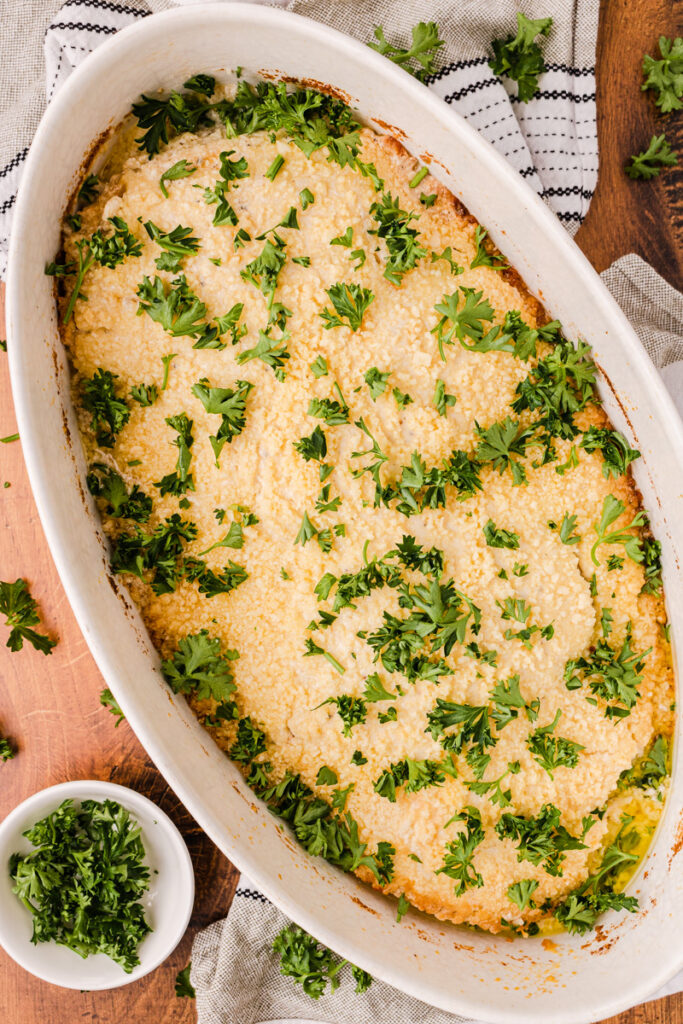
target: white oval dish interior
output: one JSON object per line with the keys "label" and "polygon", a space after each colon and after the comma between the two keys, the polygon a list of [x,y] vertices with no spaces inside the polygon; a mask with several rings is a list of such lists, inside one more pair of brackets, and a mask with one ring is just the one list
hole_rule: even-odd
{"label": "white oval dish interior", "polygon": [[8,286],[8,331],[12,382],[24,452],[43,525],[64,586],[90,648],[133,728],[167,780],[211,838],[287,914],[332,948],[394,986],[443,1009],[492,1022],[575,1024],[598,1020],[645,998],[682,966],[683,862],[676,858],[683,795],[680,747],[676,743],[673,787],[650,856],[629,889],[641,900],[641,913],[606,916],[598,933],[514,942],[449,926],[412,911],[397,925],[394,903],[301,850],[246,787],[239,773],[201,728],[181,698],[174,698],[160,676],[158,657],[126,592],[109,582],[106,549],[94,508],[84,489],[85,468],[69,394],[68,371],[57,328],[51,281],[42,271],[58,250],[63,209],[94,139],[125,116],[140,93],[175,88],[194,72],[228,72],[240,64],[246,71],[330,84],[346,95],[365,120],[391,124],[409,151],[428,160],[434,173],[491,232],[491,236],[572,339],[587,338],[612,385],[600,384],[605,406],[614,423],[643,453],[634,470],[656,535],[664,545],[665,582],[670,610],[683,606],[680,561],[683,545],[683,427],[658,375],[623,315],[558,221],[500,156],[439,98],[372,50],[319,24],[277,10],[238,4],[184,7],[140,22],[99,47],[67,82],[50,105],[29,155],[15,217]]}

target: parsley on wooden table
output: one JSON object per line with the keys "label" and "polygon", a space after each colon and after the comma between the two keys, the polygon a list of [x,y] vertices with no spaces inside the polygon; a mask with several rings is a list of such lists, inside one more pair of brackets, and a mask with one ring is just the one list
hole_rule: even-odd
{"label": "parsley on wooden table", "polygon": [[193,999],[196,998],[196,992],[190,980],[191,960],[185,967],[177,973],[175,981],[175,995],[180,998],[184,997]]}
{"label": "parsley on wooden table", "polygon": [[14,892],[33,916],[33,943],[56,941],[84,957],[103,952],[129,973],[140,963],[138,947],[150,930],[140,899],[149,887],[149,868],[144,864],[145,852],[140,828],[124,807],[114,801],[84,800],[78,808],[68,799],[23,834],[36,848],[28,854],[14,853],[10,859],[9,870]]}
{"label": "parsley on wooden table", "polygon": [[13,582],[0,581],[0,612],[5,618],[5,623],[11,630],[5,645],[13,652],[22,651],[24,640],[28,641],[35,649],[46,655],[50,654],[58,642],[32,628],[40,623],[36,600],[32,598],[26,581],[20,578]]}
{"label": "parsley on wooden table", "polygon": [[683,108],[683,38],[670,39],[663,35],[658,40],[660,60],[648,54],[643,56],[642,68],[644,79],[641,90],[653,90],[656,94],[655,102],[663,115]]}
{"label": "parsley on wooden table", "polygon": [[658,176],[662,169],[669,166],[676,166],[678,162],[677,154],[672,149],[664,133],[660,135],[653,135],[647,149],[632,156],[626,167],[626,174],[633,179],[648,180]]}

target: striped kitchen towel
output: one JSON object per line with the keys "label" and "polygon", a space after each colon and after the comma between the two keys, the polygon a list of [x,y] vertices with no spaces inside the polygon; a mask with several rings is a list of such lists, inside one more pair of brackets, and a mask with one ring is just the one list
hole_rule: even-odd
{"label": "striped kitchen towel", "polygon": [[[383,24],[388,39],[400,46],[409,45],[411,27],[419,21],[437,20],[445,45],[438,51],[437,70],[427,84],[480,131],[496,147],[543,198],[573,235],[584,218],[596,185],[598,167],[594,63],[599,0],[474,0],[278,0],[277,5],[325,22],[365,42],[372,40],[375,26]],[[3,0],[0,22],[0,51],[4,55],[0,71],[0,217],[0,278],[5,276],[11,219],[24,162],[43,109],[69,74],[91,51],[117,31],[150,14],[175,6],[173,0],[8,0]],[[549,36],[541,41],[546,64],[538,95],[525,104],[518,100],[516,84],[496,77],[489,66],[492,39],[504,39],[516,32],[516,11],[520,5],[530,18],[553,17]]]}

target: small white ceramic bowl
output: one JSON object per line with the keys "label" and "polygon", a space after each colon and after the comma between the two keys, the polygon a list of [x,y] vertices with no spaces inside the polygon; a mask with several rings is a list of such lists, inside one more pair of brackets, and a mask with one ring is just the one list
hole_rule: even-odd
{"label": "small white ceramic bowl", "polygon": [[[126,985],[151,972],[173,951],[187,928],[194,901],[194,871],[185,843],[177,828],[159,807],[135,791],[109,782],[84,780],[62,783],[35,793],[12,811],[0,825],[0,944],[13,959],[29,972],[46,981],[63,987],[84,990],[101,990]],[[29,852],[34,848],[21,834],[59,806],[68,797],[78,806],[85,799],[113,800],[125,807],[140,826],[146,854],[145,860],[150,869],[150,888],[142,899],[147,919],[153,930],[139,946],[140,964],[129,974],[103,953],[83,959],[67,947],[51,942],[32,944],[32,917],[13,892],[8,869],[9,857],[16,852]]]}

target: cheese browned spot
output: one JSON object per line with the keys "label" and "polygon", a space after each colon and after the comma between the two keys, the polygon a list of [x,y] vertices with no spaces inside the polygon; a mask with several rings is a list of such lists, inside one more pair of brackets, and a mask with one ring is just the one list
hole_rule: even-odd
{"label": "cheese browned spot", "polygon": [[[590,560],[593,531],[608,493],[626,503],[625,525],[640,508],[630,475],[605,480],[600,453],[579,452],[579,464],[559,476],[555,467],[569,458],[571,442],[556,439],[557,461],[535,468],[536,448],[525,457],[529,485],[514,487],[510,473],[481,469],[482,490],[462,502],[450,488],[447,505],[407,518],[394,508],[373,507],[374,486],[368,474],[355,479],[353,453],[369,448],[369,439],[353,424],[361,417],[387,457],[382,480],[393,480],[417,450],[428,466],[440,465],[453,449],[474,450],[477,424],[484,429],[508,416],[516,387],[531,367],[507,352],[471,353],[455,343],[442,362],[432,330],[438,318],[433,306],[460,286],[482,291],[495,310],[496,323],[514,308],[530,326],[546,323],[545,313],[515,274],[471,265],[476,221],[431,177],[409,189],[416,164],[394,139],[362,131],[362,149],[403,209],[416,212],[421,246],[439,254],[448,246],[465,273],[453,277],[446,261],[422,258],[397,287],[384,278],[385,250],[368,210],[378,198],[369,178],[327,160],[324,149],[307,158],[295,144],[260,132],[228,140],[219,129],[177,138],[151,160],[131,149],[83,215],[79,235],[65,229],[66,256],[73,257],[75,241],[121,216],[143,244],[143,255],[110,269],[94,266],[64,334],[78,382],[102,366],[118,375],[125,390],[140,382],[163,384],[162,357],[175,352],[166,388],[149,408],[135,404],[112,449],[96,450],[87,412],[80,411],[87,460],[105,462],[154,499],[152,526],[178,510],[178,497],[160,494],[154,483],[173,470],[178,451],[166,418],[184,411],[194,422],[191,470],[196,488],[184,513],[199,529],[187,552],[197,556],[226,534],[231,515],[219,526],[213,509],[247,506],[260,522],[245,528],[243,549],[216,548],[204,557],[216,572],[234,558],[250,575],[233,592],[208,599],[188,580],[173,593],[157,596],[144,583],[130,577],[130,590],[161,653],[168,657],[183,637],[204,628],[240,653],[234,668],[239,710],[265,730],[274,779],[294,770],[313,789],[322,764],[333,770],[341,788],[354,784],[346,805],[370,849],[383,840],[396,847],[394,877],[384,889],[441,918],[499,931],[502,918],[517,926],[540,917],[540,910],[519,911],[506,894],[511,883],[536,879],[535,905],[558,901],[585,879],[635,794],[616,790],[619,775],[643,755],[656,735],[671,731],[672,679],[661,629],[666,617],[661,598],[641,594],[643,569],[627,558],[621,570],[607,571],[607,556],[624,548],[603,546],[598,568]],[[444,573],[481,611],[480,649],[498,652],[495,666],[474,658],[457,642],[447,658],[450,675],[413,684],[373,663],[373,651],[358,632],[378,629],[385,611],[401,615],[397,590],[383,587],[342,610],[330,628],[310,633],[307,628],[322,607],[313,590],[324,573],[357,572],[366,557],[383,557],[406,533],[444,552]],[[483,779],[497,778],[516,760],[521,770],[506,777],[512,804],[503,811],[530,816],[552,802],[572,835],[581,835],[584,816],[607,807],[585,837],[586,849],[567,853],[559,878],[517,856],[516,844],[494,833],[502,809],[466,788],[473,775],[463,755],[456,757],[459,777],[388,801],[372,788],[383,771],[403,758],[443,760],[444,750],[427,730],[427,716],[437,699],[484,705],[496,681],[518,674],[524,699],[541,702],[536,723],[521,714],[498,732]],[[136,290],[144,275],[173,280],[154,266],[160,251],[139,223],[150,220],[163,231],[188,225],[202,246],[182,263],[188,284],[216,318],[240,302],[248,332],[234,348],[195,350],[189,337],[173,338],[139,309]],[[626,719],[611,721],[585,688],[569,692],[562,677],[567,660],[585,655],[599,638],[601,608],[610,607],[614,623],[609,642],[621,645],[631,623],[633,649],[647,655],[639,699]],[[280,221],[295,205],[300,229],[278,228],[287,256],[274,297],[291,311],[285,382],[258,359],[238,365],[237,355],[255,344],[268,319],[264,295],[239,274],[264,248],[257,236]],[[220,423],[191,392],[202,377],[215,387],[250,381],[245,430],[222,448],[218,469],[209,440]],[[450,818],[468,804],[480,810],[485,834],[472,860],[484,883],[456,897],[453,879],[441,872],[446,846],[463,828]],[[388,703],[368,704],[367,718],[346,736],[331,697],[362,695],[367,677],[375,670],[392,693],[400,686],[395,721],[378,721]],[[203,188],[213,187],[225,148],[246,159],[250,174],[228,193],[239,225],[212,226],[216,206],[204,203]],[[343,326],[326,330],[320,312],[331,304],[325,291],[338,282],[355,282],[374,294],[357,332]],[[561,711],[556,734],[581,745],[576,768],[558,767],[551,778],[526,747],[530,732],[551,722]],[[302,459],[293,444],[319,424],[326,434],[330,495],[341,499],[338,509],[318,514],[319,463]],[[555,628],[551,640],[534,635],[528,647],[504,631],[523,626],[500,616],[507,597],[526,603],[530,623]],[[306,414],[311,397],[338,399],[337,384],[349,408],[349,424],[331,426]],[[305,511],[319,530],[345,524],[326,554],[315,541],[294,546]],[[518,549],[488,547],[482,527],[490,520],[519,537]],[[192,176],[171,182],[166,200],[157,185],[163,171],[182,158],[198,168]],[[547,522],[560,523],[566,513],[576,516],[577,544],[565,545]],[[387,388],[374,402],[363,376],[373,367],[390,375]],[[576,417],[580,428],[608,425],[601,408],[591,405]],[[438,378],[457,402],[440,416],[432,401]],[[303,656],[309,636],[343,666],[343,676],[327,659]],[[234,742],[235,724],[210,730],[224,750]],[[309,366],[322,355],[330,373],[314,378]],[[272,182],[264,176],[278,153],[285,161]],[[354,270],[350,248],[365,250],[365,263]],[[234,251],[236,230],[248,231],[252,240]],[[307,187],[316,199],[302,212],[299,193]],[[351,227],[353,246],[329,245]],[[192,701],[199,715],[214,710],[215,701]],[[105,529],[115,537],[122,523],[104,516]],[[439,195],[430,209],[419,203],[420,192]],[[413,399],[400,409],[393,388]],[[351,762],[356,749],[368,760],[360,766]]]}

